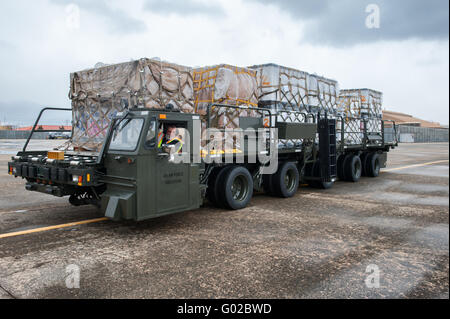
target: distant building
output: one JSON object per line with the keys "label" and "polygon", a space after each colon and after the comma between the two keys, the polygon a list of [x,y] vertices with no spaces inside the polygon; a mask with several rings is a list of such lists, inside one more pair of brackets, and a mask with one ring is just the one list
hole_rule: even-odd
{"label": "distant building", "polygon": [[[62,126],[54,125],[37,125],[35,128],[36,131],[43,130],[66,130],[72,130],[72,126],[66,126],[60,125]],[[17,128],[14,130],[21,131],[30,131],[32,130],[32,126],[26,126],[28,127],[23,127]]]}
{"label": "distant building", "polygon": [[388,120],[395,121],[397,125],[410,126],[430,128],[443,128],[440,124],[440,123],[435,122],[431,122],[417,118],[416,118],[411,115],[406,114],[397,112],[389,111],[385,110],[384,112],[383,110],[383,120]]}

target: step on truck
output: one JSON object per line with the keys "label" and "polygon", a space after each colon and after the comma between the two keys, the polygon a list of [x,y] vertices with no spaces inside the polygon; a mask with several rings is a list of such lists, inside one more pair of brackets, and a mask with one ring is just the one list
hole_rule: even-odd
{"label": "step on truck", "polygon": [[[288,198],[295,195],[299,185],[308,184],[314,188],[329,189],[337,179],[355,183],[363,176],[377,177],[381,168],[385,167],[389,150],[397,146],[395,123],[388,123],[382,119],[356,118],[286,111],[276,112],[270,109],[210,104],[206,116],[173,111],[168,105],[165,109],[130,108],[118,113],[112,118],[101,151],[95,154],[78,151],[27,151],[27,145],[33,133],[33,129],[23,149],[8,164],[8,174],[26,180],[26,189],[60,197],[67,196],[72,205],[97,205],[111,220],[129,220],[140,221],[165,215],[196,209],[202,206],[206,200],[218,207],[235,210],[246,208],[255,192],[264,192],[273,197]],[[258,116],[240,118],[241,147],[222,150],[208,146],[208,135],[202,143],[200,135],[201,121],[205,122],[208,129],[211,125],[210,111],[214,108],[254,110]],[[170,127],[183,131],[183,140],[175,145],[163,142],[159,137]],[[227,134],[227,129],[216,129],[216,133]],[[43,110],[36,121],[36,127]]]}

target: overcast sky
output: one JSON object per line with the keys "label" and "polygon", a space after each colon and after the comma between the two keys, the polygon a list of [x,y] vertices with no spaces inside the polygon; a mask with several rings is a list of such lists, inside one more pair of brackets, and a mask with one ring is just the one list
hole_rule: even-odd
{"label": "overcast sky", "polygon": [[[144,57],[160,57],[165,60],[189,66],[196,66],[223,63],[241,66],[272,62],[339,80],[340,88],[371,88],[384,92],[384,108],[414,115],[424,119],[448,124],[449,110],[449,0],[443,0],[234,0],[129,0],[125,1],[89,0],[72,1],[60,0],[46,0],[24,1],[0,1],[0,122],[29,124],[42,106],[71,107],[68,97],[70,72],[93,67],[97,62],[116,63]],[[379,26],[376,22],[376,11],[372,5],[379,9]]]}

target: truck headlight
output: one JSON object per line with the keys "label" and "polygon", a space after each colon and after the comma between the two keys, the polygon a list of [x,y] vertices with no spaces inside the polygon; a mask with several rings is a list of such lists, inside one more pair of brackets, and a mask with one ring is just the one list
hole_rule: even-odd
{"label": "truck headlight", "polygon": [[77,175],[72,175],[72,180],[74,184],[75,182],[78,186],[82,186],[83,184],[83,176]]}

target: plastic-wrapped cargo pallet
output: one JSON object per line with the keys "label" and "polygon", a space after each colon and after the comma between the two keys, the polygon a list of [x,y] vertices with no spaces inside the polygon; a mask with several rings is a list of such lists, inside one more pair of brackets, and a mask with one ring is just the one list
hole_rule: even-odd
{"label": "plastic-wrapped cargo pallet", "polygon": [[[323,115],[326,111],[330,117],[336,113],[338,87],[338,83],[333,80],[310,74],[306,72],[274,64],[262,64],[248,67],[257,71],[258,94],[259,106],[272,109],[277,113],[276,120],[280,122],[313,122],[313,117],[309,115],[316,116],[319,112]],[[295,144],[303,143],[301,140],[292,140],[288,141],[280,140],[280,147],[291,147]]]}
{"label": "plastic-wrapped cargo pallet", "polygon": [[71,75],[70,97],[72,102],[74,130],[72,140],[72,145],[79,150],[92,151],[99,151],[101,147],[112,116],[125,108],[137,107],[150,108],[163,108],[170,103],[176,109],[186,112],[193,112],[194,108],[193,83],[191,68],[158,60],[145,58],[139,60],[95,68],[73,73]]}
{"label": "plastic-wrapped cargo pallet", "polygon": [[348,89],[344,90],[341,90],[339,96],[339,108],[343,110],[345,115],[349,116],[358,117],[382,118],[382,93],[374,90],[368,89]]}
{"label": "plastic-wrapped cargo pallet", "polygon": [[[338,102],[338,108],[341,114],[340,115],[344,117],[346,122],[344,136],[346,144],[361,144],[364,136],[362,132],[365,124],[369,136],[377,135],[381,136],[382,114],[382,93],[371,89],[347,89],[340,91]],[[337,137],[340,138],[340,131]],[[365,119],[362,122],[361,118]]]}
{"label": "plastic-wrapped cargo pallet", "polygon": [[[194,112],[203,115],[207,115],[207,106],[211,103],[216,103],[237,106],[258,107],[256,74],[255,70],[223,64],[220,65],[209,66],[193,69],[194,93],[195,101]],[[239,128],[239,117],[254,117],[261,116],[256,111],[241,109],[236,109],[216,106],[210,109],[211,127],[222,129],[230,129]],[[241,148],[240,139],[227,134],[218,134],[211,148],[217,150],[226,152]],[[205,120],[201,125],[206,126]]]}
{"label": "plastic-wrapped cargo pallet", "polygon": [[338,88],[338,84],[336,81],[315,75],[309,74],[306,72],[274,64],[265,64],[248,67],[258,71],[257,77],[258,83],[258,98],[260,106],[281,110],[308,113],[328,112],[331,116],[336,111]]}

